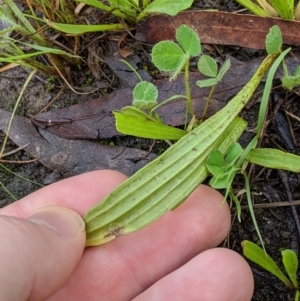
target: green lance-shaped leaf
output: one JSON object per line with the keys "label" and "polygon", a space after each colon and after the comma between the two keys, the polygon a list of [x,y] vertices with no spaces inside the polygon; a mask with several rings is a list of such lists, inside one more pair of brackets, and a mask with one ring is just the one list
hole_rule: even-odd
{"label": "green lance-shaped leaf", "polygon": [[[179,12],[188,8],[192,5],[193,1],[194,0],[175,0],[177,1],[171,0],[154,0],[156,1],[152,1],[145,9],[144,8],[143,15],[150,14],[155,14],[159,13],[166,14],[173,16],[177,15]],[[140,17],[139,16],[138,20],[142,18]]]}
{"label": "green lance-shaped leaf", "polygon": [[120,30],[124,29],[124,25],[119,23],[115,24],[85,25],[68,24],[60,23],[56,23],[49,20],[45,20],[48,26],[49,26],[59,31],[72,35],[80,35],[86,33],[92,32],[107,31],[111,31]]}
{"label": "green lance-shaped leaf", "polygon": [[211,145],[206,145],[203,152],[199,153],[197,139],[197,135],[189,134],[189,140],[182,139],[157,159],[150,163],[117,188],[100,203],[90,210],[84,218],[86,222],[87,238],[86,246],[102,244],[111,240],[117,236],[135,231],[145,226],[165,213],[180,205],[187,197],[207,176],[207,170],[205,166],[205,160],[211,150],[217,147],[222,153],[226,153],[232,142],[237,140],[245,128],[240,124],[245,122],[240,118],[236,117],[228,127],[224,131],[222,136]]}
{"label": "green lance-shaped leaf", "polygon": [[269,0],[270,3],[279,14],[281,18],[286,19],[290,19],[291,21],[294,17],[294,0]]}
{"label": "green lance-shaped leaf", "polygon": [[141,111],[132,107],[126,107],[119,111],[114,113],[116,120],[116,127],[119,132],[126,135],[130,135],[145,138],[151,139],[170,140],[178,140],[188,133],[183,130],[169,126],[168,126],[153,118]]}
{"label": "green lance-shaped leaf", "polygon": [[276,169],[281,169],[299,173],[300,171],[300,156],[289,153],[284,152],[280,150],[268,148],[256,148],[250,150],[249,154],[247,155],[246,160],[252,163],[269,168]]}
{"label": "green lance-shaped leaf", "polygon": [[298,259],[296,253],[293,251],[289,249],[284,249],[286,250],[281,250],[282,260],[283,263],[286,271],[291,281],[295,288],[296,289],[298,289],[299,288],[297,278],[298,263]]}
{"label": "green lance-shaped leaf", "polygon": [[266,11],[258,5],[253,2],[251,1],[253,0],[236,0],[237,2],[243,6],[256,15],[264,17],[272,17],[272,15],[267,11]]}
{"label": "green lance-shaped leaf", "polygon": [[98,245],[109,241],[120,235],[135,231],[145,226],[169,211],[180,205],[207,176],[207,170],[205,164],[207,158],[212,149],[218,149],[225,153],[231,144],[236,141],[241,133],[241,127],[235,124],[240,121],[236,117],[248,101],[273,61],[277,55],[268,55],[251,79],[235,97],[221,110],[205,121],[201,125],[178,141],[175,145],[171,146],[166,152],[143,168],[119,186],[98,204],[88,211],[84,218],[86,224],[87,246]]}
{"label": "green lance-shaped leaf", "polygon": [[244,256],[247,258],[260,266],[271,273],[279,279],[285,284],[289,287],[293,289],[293,285],[292,284],[282,272],[274,261],[269,255],[265,253],[265,251],[254,243],[251,242],[246,240],[242,242],[243,252]]}

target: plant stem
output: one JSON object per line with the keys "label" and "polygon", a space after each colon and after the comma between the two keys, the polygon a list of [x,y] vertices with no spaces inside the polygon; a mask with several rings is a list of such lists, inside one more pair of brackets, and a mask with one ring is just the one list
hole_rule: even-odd
{"label": "plant stem", "polygon": [[265,254],[267,254],[266,251],[262,237],[257,223],[253,208],[252,200],[251,196],[251,192],[249,179],[245,171],[242,171],[245,181],[246,193],[249,210],[251,217],[253,223],[257,234],[262,245],[263,251],[264,249]]}
{"label": "plant stem", "polygon": [[190,88],[189,79],[189,60],[187,60],[185,64],[185,71],[184,75],[185,85],[187,100],[187,106],[189,110],[190,114],[192,117],[195,116],[195,112],[192,104]]}
{"label": "plant stem", "polygon": [[146,8],[149,4],[149,0],[144,0],[141,2],[143,2],[142,6],[143,5],[142,9]]}
{"label": "plant stem", "polygon": [[207,101],[206,102],[204,110],[202,115],[200,119],[201,122],[203,122],[203,120],[205,117],[207,113],[211,100],[213,94],[215,89],[216,85],[213,85],[210,90]]}
{"label": "plant stem", "polygon": [[23,86],[18,98],[13,110],[12,114],[7,127],[6,134],[2,145],[0,153],[0,158],[1,158],[4,152],[4,151],[8,137],[12,123],[14,115],[15,115],[18,105],[19,104],[24,93],[30,81],[34,75],[37,71],[36,69],[32,71],[27,78]]}

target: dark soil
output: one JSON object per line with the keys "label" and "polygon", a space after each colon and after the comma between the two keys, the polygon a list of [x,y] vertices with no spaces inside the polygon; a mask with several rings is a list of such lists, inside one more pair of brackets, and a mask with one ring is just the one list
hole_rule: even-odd
{"label": "dark soil", "polygon": [[[290,207],[271,207],[272,202],[286,202],[299,199],[300,187],[298,174],[260,168],[256,166],[251,168],[250,179],[254,204],[271,204],[268,208],[255,209],[255,213],[260,230],[268,252],[281,267],[280,248],[291,248],[299,255],[299,229],[297,229],[299,209]],[[277,148],[299,154],[299,121],[288,116],[287,112],[299,117],[299,97],[297,91],[288,93],[279,86],[272,92],[277,103],[271,101],[265,130],[260,146]],[[74,86],[83,91],[97,90],[91,94],[83,95],[76,94],[66,88],[56,101],[47,110],[55,110],[98,97],[121,87],[122,83],[109,66],[101,62],[101,73],[97,79],[86,65],[80,70],[72,69],[71,73]],[[18,199],[40,188],[40,185],[48,185],[62,178],[57,172],[48,169],[37,161],[26,164],[3,164],[14,173],[8,172],[0,166],[0,182]],[[30,116],[38,114],[57,94],[63,85],[62,81],[38,74],[29,85],[18,109],[17,114],[23,116]],[[251,263],[256,283],[253,301],[268,300],[284,301],[293,300],[293,294],[273,276]],[[11,111],[29,72],[23,68],[16,68],[0,74],[0,108]],[[233,218],[232,231],[223,245],[242,254],[241,241],[248,240],[260,244],[248,210],[244,209],[242,213],[242,223],[237,222],[233,208],[232,213]],[[224,55],[228,54],[240,61],[247,61],[264,55],[264,51],[246,49],[235,47],[207,45],[206,50],[217,59],[222,59],[219,54]],[[247,130],[240,142],[245,146],[250,140],[252,135],[251,130],[255,128],[259,105],[259,94],[244,111],[242,115],[250,123]],[[234,0],[217,1],[213,0],[196,0],[193,9],[218,9],[226,11],[236,11],[241,8]],[[149,59],[152,45],[140,45],[129,37],[126,43],[135,48],[143,66],[148,68],[151,74],[154,69]],[[4,158],[9,160],[24,161],[32,159],[22,150]],[[4,188],[0,188],[0,206],[5,206],[13,201],[13,197],[6,192]],[[146,150],[150,149],[151,143],[143,140],[133,139],[126,147],[142,147]],[[111,38],[111,35],[99,39],[99,56],[103,55],[107,42],[106,38]],[[244,189],[244,183],[242,178],[237,177],[234,184],[235,192],[238,193]],[[15,149],[17,147],[9,140],[5,152]],[[116,137],[111,141],[115,144],[124,144],[123,138]],[[35,183],[19,178],[16,174],[35,182]],[[246,205],[246,200],[243,196],[241,205]],[[1,145],[5,135],[0,134]],[[157,152],[161,151],[160,147]]]}

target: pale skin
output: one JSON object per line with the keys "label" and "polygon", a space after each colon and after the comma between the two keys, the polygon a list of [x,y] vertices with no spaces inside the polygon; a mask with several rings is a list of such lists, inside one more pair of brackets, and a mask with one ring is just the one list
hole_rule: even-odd
{"label": "pale skin", "polygon": [[223,248],[216,248],[228,234],[230,227],[230,212],[227,204],[221,205],[223,198],[218,192],[204,185],[199,186],[183,205],[139,231],[132,234],[121,236],[105,245],[84,249],[85,237],[84,226],[80,217],[74,211],[82,216],[91,207],[126,179],[124,175],[114,171],[95,171],[64,180],[44,188],[0,210],[0,291],[2,300],[19,301],[64,301],[69,300],[106,301],[182,301],[250,301],[253,291],[253,277],[249,266],[241,256],[230,250]]}

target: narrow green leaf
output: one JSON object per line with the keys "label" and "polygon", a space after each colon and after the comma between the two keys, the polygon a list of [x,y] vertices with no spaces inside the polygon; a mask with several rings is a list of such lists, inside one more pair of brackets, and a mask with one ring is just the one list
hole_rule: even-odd
{"label": "narrow green leaf", "polygon": [[116,126],[118,131],[123,134],[128,135],[151,139],[170,140],[178,140],[183,137],[187,133],[183,130],[179,129],[169,126],[163,124],[159,121],[151,117],[143,112],[132,107],[126,107],[118,112],[113,112],[116,119]]}
{"label": "narrow green leaf", "polygon": [[27,46],[29,48],[30,48],[42,51],[45,53],[51,53],[56,54],[70,56],[68,57],[80,58],[79,56],[75,55],[73,55],[64,51],[60,49],[48,47],[23,42],[21,42],[21,44]]}
{"label": "narrow green leaf", "polygon": [[111,240],[119,235],[136,231],[158,218],[168,211],[180,205],[187,197],[207,176],[208,172],[205,165],[206,160],[210,152],[214,149],[218,149],[225,154],[232,143],[236,141],[241,134],[242,127],[235,125],[241,121],[237,116],[250,98],[263,77],[277,55],[269,55],[262,63],[251,79],[243,88],[226,106],[181,139],[158,158],[147,165],[119,186],[99,203],[89,210],[84,217],[87,237],[86,245],[89,246],[102,244]]}
{"label": "narrow green leaf", "polygon": [[250,241],[245,240],[242,242],[243,252],[244,256],[250,260],[257,264],[263,268],[268,271],[279,279],[290,288],[294,288],[292,284],[282,272],[274,261],[269,255],[265,253],[263,249],[258,246]]}
{"label": "narrow green leaf", "polygon": [[256,15],[264,17],[272,17],[272,15],[270,14],[250,0],[236,0],[237,2],[246,8],[251,12]]}
{"label": "narrow green leaf", "polygon": [[259,110],[259,114],[257,122],[257,138],[260,138],[261,132],[263,127],[266,114],[271,91],[274,77],[277,69],[281,63],[282,62],[284,62],[284,59],[287,54],[290,50],[292,48],[288,48],[282,52],[274,62],[269,71],[263,92],[263,93]]}
{"label": "narrow green leaf", "polygon": [[83,3],[84,3],[90,6],[96,7],[97,8],[103,11],[110,12],[110,11],[115,15],[126,20],[128,16],[117,9],[113,9],[115,10],[112,9],[117,7],[118,6],[113,7],[108,5],[103,4],[101,1],[93,0],[80,0],[76,2]]}
{"label": "narrow green leaf", "polygon": [[144,81],[142,81],[136,85],[133,91],[133,106],[138,109],[145,109],[154,107],[157,104],[158,92],[157,88],[152,83]]}
{"label": "narrow green leaf", "polygon": [[177,1],[171,0],[154,0],[156,1],[152,1],[144,10],[143,13],[146,14],[151,14],[160,13],[169,15],[174,16],[178,14],[179,12],[189,8],[192,4],[194,0],[175,0]]}
{"label": "narrow green leaf", "polygon": [[229,192],[230,196],[234,202],[236,207],[237,217],[238,217],[238,221],[241,222],[241,215],[242,209],[241,211],[241,206],[240,202],[236,196],[233,192],[231,188],[230,194]]}
{"label": "narrow green leaf", "polygon": [[39,55],[45,54],[44,50],[39,52],[35,52],[27,54],[18,55],[12,56],[5,58],[1,58],[0,56],[0,62],[9,62],[11,63],[16,62],[16,63],[21,60],[27,59],[33,57],[35,57]]}
{"label": "narrow green leaf", "polygon": [[78,35],[90,32],[107,31],[121,30],[124,29],[124,25],[116,23],[118,24],[92,25],[80,25],[70,24],[56,23],[49,20],[45,20],[48,26],[62,32],[73,35]]}
{"label": "narrow green leaf", "polygon": [[284,249],[286,250],[281,250],[282,260],[283,263],[286,271],[295,289],[298,289],[297,273],[298,267],[298,260],[297,256],[295,252],[289,249]]}
{"label": "narrow green leaf", "polygon": [[203,80],[198,80],[196,83],[200,88],[209,87],[217,84],[218,83],[218,79],[216,78],[211,78]]}
{"label": "narrow green leaf", "polygon": [[292,20],[294,17],[294,0],[269,0],[270,3],[279,14],[281,18],[286,19]]}
{"label": "narrow green leaf", "polygon": [[208,55],[203,55],[199,58],[198,63],[198,70],[204,75],[210,77],[216,77],[218,72],[218,68],[217,64],[213,58]]}
{"label": "narrow green leaf", "polygon": [[280,29],[277,25],[274,25],[270,30],[266,37],[266,50],[268,54],[273,54],[277,53],[281,50],[282,44],[282,35]]}
{"label": "narrow green leaf", "polygon": [[289,153],[284,152],[280,150],[268,148],[254,148],[256,149],[251,149],[247,156],[246,155],[246,160],[252,163],[269,168],[276,169],[281,169],[290,171],[298,173],[300,172],[300,156]]}
{"label": "narrow green leaf", "polygon": [[18,197],[17,197],[11,193],[9,189],[7,189],[7,188],[0,180],[0,187],[2,187],[3,191],[7,193],[13,200],[17,201],[18,199]]}
{"label": "narrow green leaf", "polygon": [[[260,230],[258,226],[254,211],[253,206],[253,204],[251,194],[250,182],[248,177],[246,173],[243,171],[242,170],[242,174],[244,177],[245,182],[245,186],[247,201],[249,210],[253,225],[254,225],[255,229],[262,246],[265,253],[266,253],[265,247],[264,244]],[[254,141],[253,139],[250,143],[253,141]],[[233,172],[232,174],[234,174]],[[247,150],[247,147],[246,148]]]}
{"label": "narrow green leaf", "polygon": [[298,21],[300,20],[300,2],[297,3],[299,4],[297,4],[295,9],[294,12],[294,19]]}
{"label": "narrow green leaf", "polygon": [[176,38],[179,44],[186,53],[190,56],[195,56],[199,55],[201,51],[201,47],[199,38],[196,32],[186,25],[181,25],[176,31]]}
{"label": "narrow green leaf", "polygon": [[[132,8],[132,7],[136,9],[140,9],[139,5],[139,1],[137,0],[123,0],[125,1],[121,1],[123,2],[123,6],[128,6],[126,7]],[[121,0],[117,0],[119,1]]]}
{"label": "narrow green leaf", "polygon": [[5,0],[4,2],[15,15],[18,19],[29,32],[39,38],[40,41],[42,39],[41,36],[35,34],[36,32],[36,30],[23,14],[13,0]]}
{"label": "narrow green leaf", "polygon": [[278,12],[269,4],[268,0],[257,0],[258,4],[269,14],[273,17],[278,17]]}

